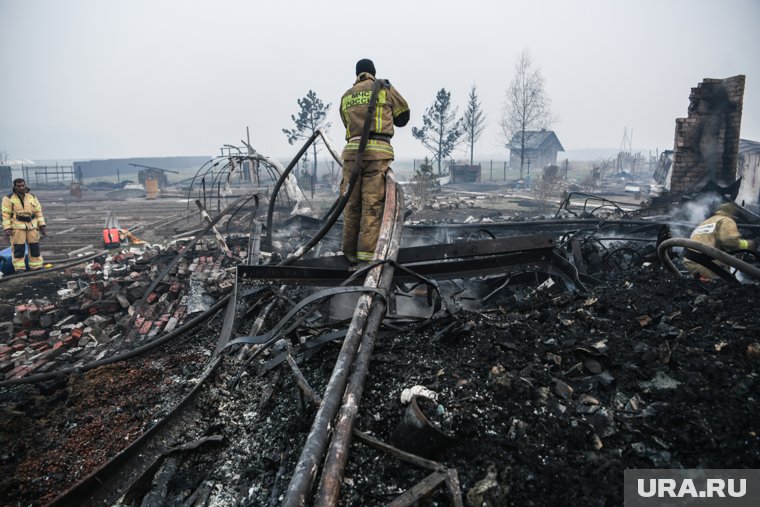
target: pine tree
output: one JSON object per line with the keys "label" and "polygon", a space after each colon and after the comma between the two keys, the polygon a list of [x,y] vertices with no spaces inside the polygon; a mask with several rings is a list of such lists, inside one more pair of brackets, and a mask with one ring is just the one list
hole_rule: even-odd
{"label": "pine tree", "polygon": [[413,127],[412,132],[413,136],[421,142],[433,155],[433,162],[437,162],[438,174],[442,175],[441,164],[442,160],[450,155],[456,147],[463,132],[463,123],[461,118],[456,119],[457,109],[451,106],[451,94],[443,88],[438,91],[434,104],[428,108],[423,116],[423,124],[422,128]]}
{"label": "pine tree", "polygon": [[467,108],[463,117],[464,141],[466,145],[470,147],[470,165],[473,165],[474,159],[474,143],[479,140],[485,128],[485,124],[486,116],[483,112],[476,90],[476,86],[473,85],[469,95]]}
{"label": "pine tree", "polygon": [[[286,135],[289,143],[293,145],[296,141],[309,139],[318,129],[328,129],[331,125],[326,120],[331,104],[326,104],[320,99],[319,99],[314,91],[309,90],[306,96],[297,100],[300,110],[296,115],[291,115],[291,118],[295,124],[295,128],[291,129],[281,129]],[[312,143],[313,157],[313,167],[311,179],[311,196],[314,197],[314,188],[316,183],[317,169],[317,143]]]}

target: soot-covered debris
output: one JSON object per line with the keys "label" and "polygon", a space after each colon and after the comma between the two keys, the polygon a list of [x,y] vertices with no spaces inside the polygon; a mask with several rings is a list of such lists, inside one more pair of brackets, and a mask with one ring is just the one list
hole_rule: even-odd
{"label": "soot-covered debris", "polygon": [[[447,435],[434,458],[457,470],[467,505],[622,505],[623,471],[627,468],[760,468],[757,394],[760,390],[760,298],[755,284],[732,288],[722,282],[705,285],[678,278],[648,263],[592,288],[589,294],[569,294],[554,288],[532,291],[486,313],[462,310],[380,331],[355,428],[386,442],[404,444],[398,432],[408,407],[400,401],[403,390],[415,387],[430,397],[416,399],[430,423]],[[152,354],[72,378],[67,383],[33,385],[3,390],[0,432],[2,479],[0,494],[6,505],[43,505],[123,447],[181,397],[206,361],[219,327],[218,318],[189,338],[167,346]],[[194,403],[204,417],[190,425],[175,446],[217,435],[222,442],[174,455],[153,479],[161,483],[164,504],[215,505],[277,505],[287,486],[316,409],[301,393],[287,363],[260,376],[250,367],[238,378],[242,362],[229,353]],[[342,488],[341,505],[383,505],[430,474],[354,441]],[[299,365],[316,392],[322,393],[341,344],[332,341]],[[450,497],[440,488],[423,505],[447,505]]]}

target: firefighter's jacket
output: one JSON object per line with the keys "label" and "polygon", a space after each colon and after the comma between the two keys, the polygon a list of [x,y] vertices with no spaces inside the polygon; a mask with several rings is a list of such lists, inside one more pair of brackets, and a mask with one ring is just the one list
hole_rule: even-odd
{"label": "firefighter's jacket", "polygon": [[[409,120],[409,108],[407,102],[393,86],[387,80],[383,80],[383,85],[379,90],[374,117],[371,124],[369,137],[364,156],[364,160],[393,160],[394,154],[390,141],[394,133],[394,126],[404,126]],[[341,118],[346,130],[345,138],[347,142],[343,154],[343,159],[355,159],[357,153],[375,79],[371,74],[361,73],[352,87],[342,96],[340,108]]]}
{"label": "firefighter's jacket", "polygon": [[735,221],[731,216],[719,210],[714,215],[703,222],[691,233],[690,239],[698,242],[718,249],[722,251],[731,251],[749,248],[749,241],[742,238]]}
{"label": "firefighter's jacket", "polygon": [[16,192],[12,192],[3,197],[2,204],[2,223],[3,229],[37,229],[41,226],[45,225],[45,221],[40,203],[37,199],[31,192],[27,192],[24,196],[19,196]]}

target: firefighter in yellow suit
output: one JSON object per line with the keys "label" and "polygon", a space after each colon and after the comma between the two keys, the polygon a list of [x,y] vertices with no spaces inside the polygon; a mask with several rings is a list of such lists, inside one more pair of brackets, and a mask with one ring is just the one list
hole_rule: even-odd
{"label": "firefighter in yellow suit", "polygon": [[[732,202],[727,202],[720,205],[712,216],[707,219],[694,229],[690,236],[690,239],[717,249],[728,252],[738,250],[756,249],[756,241],[742,238],[735,221],[738,210],[737,205]],[[712,280],[720,277],[715,272],[695,261],[699,254],[685,248],[683,264],[693,276],[706,280]],[[716,260],[714,265],[718,271],[730,269],[727,265]]]}
{"label": "firefighter in yellow suit", "polygon": [[27,188],[24,180],[20,178],[13,181],[13,191],[2,199],[2,223],[5,235],[10,239],[12,250],[12,263],[16,272],[23,272],[26,268],[25,261],[26,245],[28,245],[29,261],[29,269],[34,271],[43,267],[43,259],[40,249],[40,234],[45,232],[46,227],[41,205],[37,199]]}
{"label": "firefighter in yellow suit", "polygon": [[[407,102],[387,80],[383,80],[383,84],[378,94],[375,113],[371,124],[370,133],[357,180],[344,210],[344,220],[342,250],[351,264],[372,259],[379,235],[385,199],[385,175],[394,157],[394,152],[390,142],[394,132],[394,126],[403,127],[408,123],[410,114]],[[346,130],[345,138],[347,143],[342,154],[343,164],[343,177],[341,185],[341,195],[345,194],[353,166],[357,156],[360,140],[368,109],[376,72],[373,62],[367,58],[356,62],[356,82],[342,97],[340,107],[341,118]]]}

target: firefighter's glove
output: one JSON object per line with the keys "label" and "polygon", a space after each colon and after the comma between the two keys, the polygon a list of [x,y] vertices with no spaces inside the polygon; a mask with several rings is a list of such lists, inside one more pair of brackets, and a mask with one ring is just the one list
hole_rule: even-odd
{"label": "firefighter's glove", "polygon": [[39,230],[42,235],[46,235],[46,225],[40,225],[39,228]]}
{"label": "firefighter's glove", "polygon": [[4,229],[4,233],[6,237],[10,237],[12,233],[12,229]]}

